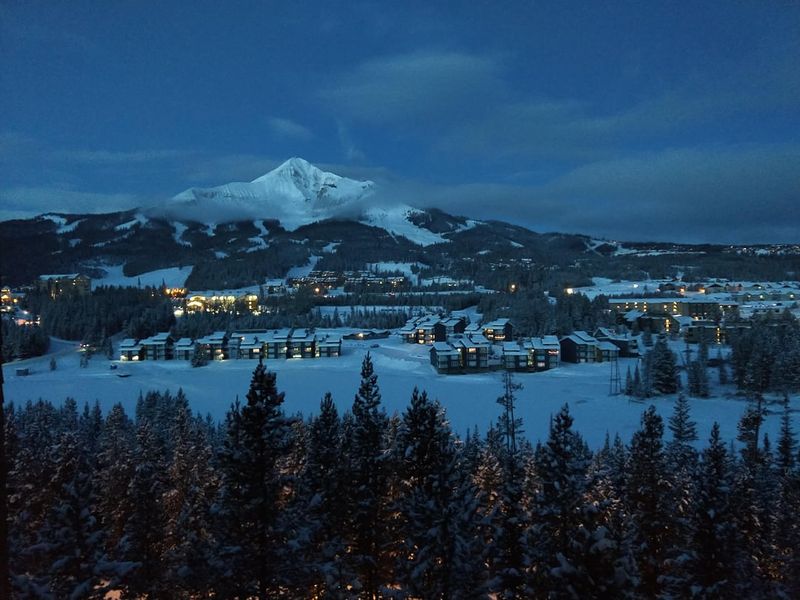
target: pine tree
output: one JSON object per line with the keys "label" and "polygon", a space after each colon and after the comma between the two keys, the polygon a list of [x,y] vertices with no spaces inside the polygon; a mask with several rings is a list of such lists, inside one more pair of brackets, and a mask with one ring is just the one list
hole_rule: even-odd
{"label": "pine tree", "polygon": [[285,485],[288,479],[282,470],[282,463],[292,450],[291,421],[285,417],[281,407],[285,395],[277,391],[275,374],[267,371],[260,361],[253,374],[245,405],[240,409],[235,404],[227,416],[228,432],[225,447],[219,459],[222,473],[220,508],[222,541],[225,547],[219,558],[226,580],[223,587],[229,595],[254,595],[261,600],[276,594],[282,582],[284,548],[287,533],[280,519],[282,511],[288,502]]}
{"label": "pine tree", "polygon": [[98,497],[98,512],[106,538],[106,548],[108,555],[112,554],[122,538],[125,525],[132,509],[128,501],[128,485],[134,474],[134,436],[133,427],[121,404],[115,404],[109,412],[98,440],[97,468],[95,488],[104,492]]}
{"label": "pine tree", "polygon": [[664,339],[659,338],[651,351],[647,354],[648,362],[652,375],[653,389],[658,392],[664,394],[671,394],[676,392],[678,388],[678,380],[676,360],[675,354],[668,347]]}
{"label": "pine tree", "polygon": [[669,481],[666,476],[667,471],[663,445],[663,421],[651,405],[643,414],[641,429],[633,434],[630,450],[626,496],[631,517],[633,550],[638,564],[640,576],[639,593],[646,597],[656,597],[661,593],[665,559],[671,546],[672,513],[669,501],[671,490]]}
{"label": "pine tree", "polygon": [[203,426],[191,415],[185,395],[180,390],[175,399],[176,410],[169,431],[173,447],[172,455],[168,470],[168,485],[163,498],[166,548],[164,559],[166,569],[165,578],[174,594],[182,593],[187,596],[199,596],[214,583],[210,575],[211,555],[215,541],[211,535],[211,507],[218,485],[218,479],[211,465],[212,449]]}
{"label": "pine tree", "polygon": [[63,434],[56,450],[56,470],[53,483],[54,495],[48,517],[42,527],[39,536],[39,549],[44,555],[49,566],[46,573],[50,590],[56,598],[101,598],[105,590],[103,584],[109,578],[102,570],[108,570],[112,563],[104,560],[103,533],[95,514],[96,492],[93,487],[91,461],[76,432],[72,431]]}
{"label": "pine tree", "polygon": [[350,559],[358,577],[356,585],[360,595],[366,598],[378,598],[382,581],[381,572],[383,565],[382,547],[384,542],[383,532],[387,522],[386,490],[388,475],[385,465],[384,438],[388,423],[386,415],[381,406],[381,395],[370,354],[367,353],[362,363],[360,386],[354,400],[352,411],[353,416],[350,445],[350,469],[352,496],[350,510],[350,528],[353,546]]}
{"label": "pine tree", "polygon": [[721,350],[718,350],[717,361],[718,359],[718,380],[720,385],[727,385],[729,381],[729,376],[727,366],[722,354]]}
{"label": "pine tree", "polygon": [[797,516],[800,511],[800,469],[798,465],[796,450],[797,444],[790,420],[789,397],[785,395],[780,434],[777,450],[776,476],[779,489],[777,503],[775,521],[775,533],[776,571],[783,586],[783,592],[789,597],[797,597],[800,593],[800,557],[797,552],[800,547],[800,525],[797,520]]}
{"label": "pine tree", "polygon": [[311,421],[308,431],[307,456],[300,483],[297,512],[299,516],[289,544],[298,548],[294,577],[297,595],[305,597],[320,596],[343,599],[349,595],[348,589],[355,579],[355,574],[348,570],[347,553],[346,511],[347,499],[345,453],[343,449],[343,426],[330,392],[326,393],[320,404],[320,413]]}
{"label": "pine tree", "polygon": [[630,396],[634,395],[634,381],[631,373],[630,366],[628,366],[626,374],[625,385],[624,392],[625,390],[625,395]]}
{"label": "pine tree", "polygon": [[593,533],[586,529],[584,509],[585,495],[588,483],[586,477],[590,457],[585,450],[585,443],[572,429],[573,420],[566,404],[551,421],[548,442],[535,453],[535,468],[540,486],[535,502],[535,523],[532,534],[536,557],[535,571],[540,574],[534,587],[543,597],[564,593],[576,597],[585,597],[590,590],[596,590],[596,583],[589,579],[587,569],[587,556],[582,552]]}
{"label": "pine tree", "polygon": [[137,428],[136,445],[133,457],[133,472],[125,499],[131,511],[124,526],[123,535],[118,544],[117,555],[121,560],[136,566],[116,584],[135,597],[159,598],[165,596],[169,585],[164,581],[165,569],[164,557],[165,529],[165,517],[163,501],[165,486],[163,450],[150,423],[144,420]]}
{"label": "pine tree", "polygon": [[720,438],[719,425],[715,422],[712,429],[708,445],[702,454],[696,498],[692,508],[692,537],[689,556],[686,566],[688,575],[685,588],[678,590],[679,595],[705,599],[727,598],[733,596],[733,580],[736,551],[736,540],[731,503],[732,479],[730,459]]}
{"label": "pine tree", "polygon": [[498,431],[504,444],[502,449],[494,450],[500,455],[501,477],[492,523],[491,548],[489,563],[490,570],[489,591],[501,598],[515,598],[529,594],[526,582],[526,574],[530,569],[531,560],[530,553],[525,550],[530,520],[523,507],[523,458],[520,452],[517,436],[522,433],[522,421],[515,414],[516,393],[522,386],[515,382],[510,371],[505,371],[503,377],[503,394],[496,401],[504,408],[498,421]]}
{"label": "pine tree", "polygon": [[[477,534],[477,497],[471,481],[460,479],[455,446],[441,406],[428,400],[426,392],[419,393],[416,388],[412,393],[411,404],[405,412],[398,432],[397,453],[400,458],[399,464],[401,493],[395,507],[401,518],[399,531],[402,542],[397,562],[397,571],[401,587],[414,597],[443,598],[465,595],[465,582],[474,582],[476,573],[480,573],[479,550],[475,545]],[[474,587],[468,592],[477,594],[479,590]]]}

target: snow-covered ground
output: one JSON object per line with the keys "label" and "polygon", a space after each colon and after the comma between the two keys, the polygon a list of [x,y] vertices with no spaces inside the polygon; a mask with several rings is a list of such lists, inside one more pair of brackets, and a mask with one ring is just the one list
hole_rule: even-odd
{"label": "snow-covered ground", "polygon": [[641,281],[615,281],[610,279],[598,277],[592,278],[594,286],[579,287],[573,288],[573,293],[580,293],[585,295],[590,299],[594,299],[597,295],[615,296],[636,294],[634,295],[642,295],[646,293],[652,293],[656,291],[660,285],[672,281],[667,279],[660,279]]}
{"label": "snow-covered ground", "polygon": [[123,274],[123,265],[116,266],[104,266],[103,269],[107,274],[101,279],[92,279],[92,287],[93,289],[99,286],[130,286],[135,287],[141,284],[141,286],[161,286],[163,281],[168,287],[182,287],[194,266],[175,267],[148,272],[137,276],[128,277]]}
{"label": "snow-covered ground", "polygon": [[[286,392],[285,409],[290,413],[314,414],[324,393],[330,390],[341,411],[349,409],[358,386],[361,361],[367,351],[372,353],[385,407],[390,414],[404,410],[415,385],[441,401],[455,431],[462,435],[476,424],[482,432],[501,413],[495,399],[501,394],[501,372],[467,375],[439,375],[429,365],[427,347],[402,343],[394,337],[384,340],[357,342],[345,341],[343,357],[268,361],[268,367],[276,372],[279,389]],[[50,372],[48,356],[26,361],[32,375],[16,376],[14,363],[4,366],[6,400],[17,403],[44,398],[60,403],[69,395],[80,402],[98,400],[105,411],[119,401],[132,416],[137,396],[150,389],[175,391],[182,386],[195,410],[221,420],[235,396],[244,399],[255,362],[246,360],[228,361],[194,369],[183,361],[126,363],[111,371],[109,361],[99,356],[94,357],[87,368],[80,368],[77,352],[58,356],[58,369]],[[517,374],[516,379],[525,386],[518,394],[518,414],[524,421],[525,434],[532,440],[545,439],[550,418],[565,402],[569,404],[578,429],[593,448],[602,444],[605,434],[619,432],[627,442],[637,428],[646,403],[633,402],[624,396],[609,396],[609,364],[577,365],[564,364],[561,368],[542,373]],[[735,439],[737,423],[745,408],[745,400],[734,395],[732,386],[721,390],[716,385],[713,399],[691,399],[693,417],[698,423],[698,434],[704,444],[714,420],[719,421],[723,437]],[[772,405],[764,429],[773,441],[777,439],[780,410],[779,405]],[[674,396],[656,398],[651,401],[665,418],[671,414]],[[797,411],[800,407],[800,398],[793,397],[794,428],[800,428]],[[634,360],[626,359],[619,364],[623,381],[627,367]],[[120,378],[118,373],[129,373],[130,377]],[[710,370],[712,381],[716,374]]]}

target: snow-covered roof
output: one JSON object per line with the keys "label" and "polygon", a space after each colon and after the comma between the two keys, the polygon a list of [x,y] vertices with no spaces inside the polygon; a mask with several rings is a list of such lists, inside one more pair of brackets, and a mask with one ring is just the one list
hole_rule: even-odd
{"label": "snow-covered roof", "polygon": [[50,280],[69,279],[73,279],[79,276],[79,273],[73,273],[69,274],[50,274],[40,275],[39,278],[41,280]]}
{"label": "snow-covered roof", "polygon": [[168,343],[171,339],[171,336],[169,332],[160,332],[156,334],[145,339],[140,342],[143,345],[160,345]]}
{"label": "snow-covered roof", "polygon": [[510,322],[510,318],[499,318],[483,325],[483,329],[502,329]]}
{"label": "snow-covered roof", "polygon": [[318,346],[323,347],[328,347],[339,346],[342,342],[342,338],[339,336],[329,336],[325,338],[318,341]]}
{"label": "snow-covered roof", "polygon": [[194,341],[190,338],[180,338],[175,344],[175,349],[183,349],[190,348],[194,346]]}
{"label": "snow-covered roof", "polygon": [[616,352],[619,352],[619,348],[611,342],[607,341],[597,341],[597,347],[601,350]]}
{"label": "snow-covered roof", "polygon": [[577,345],[584,345],[597,346],[599,342],[595,338],[587,339],[573,334],[562,337],[562,341],[567,340],[571,341]]}
{"label": "snow-covered roof", "polygon": [[439,341],[432,344],[432,349],[438,353],[436,354],[447,354],[451,355],[458,354],[458,350],[457,350],[447,342],[443,342]]}

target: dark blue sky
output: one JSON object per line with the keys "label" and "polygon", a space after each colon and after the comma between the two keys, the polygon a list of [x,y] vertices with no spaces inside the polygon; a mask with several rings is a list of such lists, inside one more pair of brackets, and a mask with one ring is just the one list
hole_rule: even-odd
{"label": "dark blue sky", "polygon": [[575,231],[619,239],[740,242],[800,241],[800,6],[796,1],[728,1],[720,2],[448,2],[437,8],[429,2],[7,2],[0,5],[0,219],[52,210],[97,212],[157,202],[191,186],[253,179],[292,155],[345,175],[376,180],[383,193],[420,206],[434,205],[458,214],[515,221],[537,230]]}

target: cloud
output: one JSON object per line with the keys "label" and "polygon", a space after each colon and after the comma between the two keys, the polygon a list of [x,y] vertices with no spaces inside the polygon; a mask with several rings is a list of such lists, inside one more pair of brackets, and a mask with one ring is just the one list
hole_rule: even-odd
{"label": "cloud", "polygon": [[562,201],[563,214],[558,219],[585,230],[592,228],[597,232],[632,239],[682,240],[699,242],[711,239],[723,242],[745,242],[800,241],[800,180],[795,166],[800,163],[800,146],[793,144],[775,144],[716,147],[679,148],[628,158],[598,162],[579,167],[539,190],[539,196]]}
{"label": "cloud", "polygon": [[133,163],[137,164],[181,160],[192,154],[184,150],[166,149],[150,149],[130,151],[113,151],[102,149],[93,150],[81,149],[60,149],[51,151],[48,156],[51,160],[79,163],[87,165],[108,166],[127,165]]}
{"label": "cloud", "polygon": [[340,120],[337,123],[337,132],[340,145],[348,162],[363,162],[366,158],[364,153],[354,142],[349,128]]}
{"label": "cloud", "polygon": [[274,135],[280,137],[298,141],[306,141],[314,138],[313,132],[306,127],[292,120],[273,116],[267,119],[267,124]]}
{"label": "cloud", "polygon": [[362,63],[349,72],[340,75],[320,92],[320,97],[325,103],[330,103],[337,113],[346,115],[352,120],[377,125],[416,125],[426,128],[437,127],[437,122],[449,122],[472,114],[489,100],[503,94],[506,86],[501,76],[502,69],[498,62],[488,57],[456,52],[432,52],[428,51],[374,58]]}
{"label": "cloud", "polygon": [[0,190],[0,220],[5,220],[19,218],[28,218],[47,212],[58,212],[80,214],[113,212],[141,206],[147,202],[144,197],[133,194],[121,193],[107,194],[72,190],[56,187],[16,187]]}

